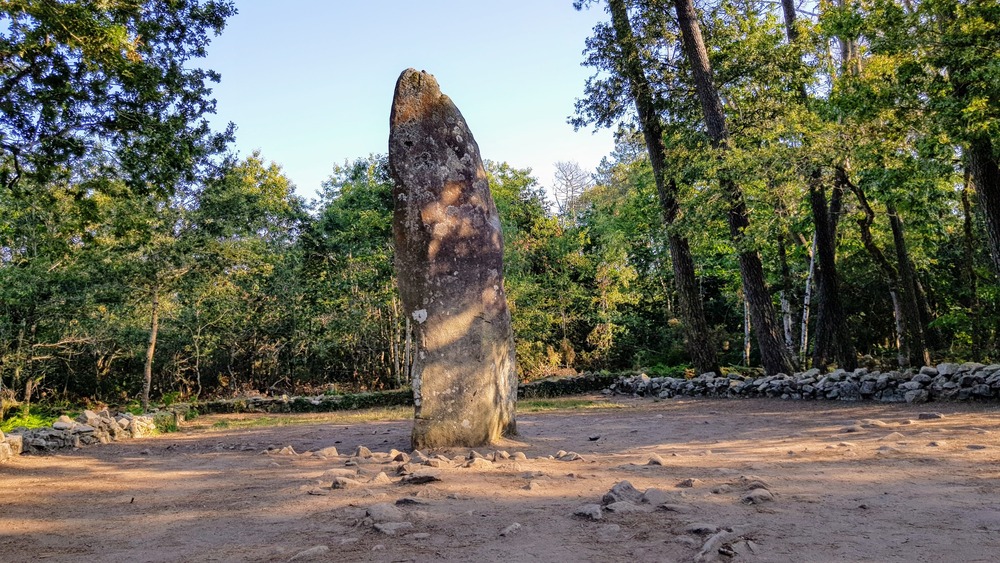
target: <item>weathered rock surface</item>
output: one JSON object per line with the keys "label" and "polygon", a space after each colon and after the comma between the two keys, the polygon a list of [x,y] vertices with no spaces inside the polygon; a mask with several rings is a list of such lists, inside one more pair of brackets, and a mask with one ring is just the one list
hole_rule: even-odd
{"label": "weathered rock surface", "polygon": [[514,415],[517,390],[514,346],[503,280],[503,246],[499,217],[491,195],[479,151],[468,125],[455,104],[442,93],[433,75],[408,68],[397,80],[390,118],[389,167],[395,181],[393,225],[397,279],[404,308],[413,326],[414,354],[412,369],[415,415],[412,439],[414,448],[486,445],[516,431]]}

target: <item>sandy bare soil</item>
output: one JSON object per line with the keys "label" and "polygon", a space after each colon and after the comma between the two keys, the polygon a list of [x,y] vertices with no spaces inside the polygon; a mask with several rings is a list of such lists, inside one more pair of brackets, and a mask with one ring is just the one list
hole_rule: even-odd
{"label": "sandy bare soil", "polygon": [[[690,561],[699,559],[734,561],[996,561],[1000,552],[1000,407],[935,403],[919,406],[759,400],[674,400],[659,402],[614,398],[623,408],[519,414],[520,436],[499,449],[527,454],[527,460],[504,460],[469,469],[454,461],[437,469],[440,482],[401,485],[395,471],[400,464],[377,452],[407,451],[410,421],[347,424],[324,421],[298,425],[238,430],[211,428],[221,417],[200,417],[194,430],[45,457],[24,457],[0,467],[0,561],[362,561]],[[626,514],[606,511],[598,522],[573,514],[581,505],[601,502],[602,496],[623,479],[649,494],[655,501]],[[328,489],[334,470],[359,471],[364,482],[384,471],[391,481],[338,490]],[[374,514],[409,523],[390,536],[376,529],[367,514],[372,505]],[[752,487],[764,485],[774,498],[754,505],[742,499]],[[347,461],[358,444],[372,448],[376,456],[353,467]],[[577,452],[583,460],[561,461],[547,458],[561,450]],[[261,453],[269,446],[292,446],[298,455]],[[343,455],[324,458],[313,451],[335,445]],[[940,411],[944,418],[921,420],[919,414]],[[426,453],[466,456],[468,449]],[[655,453],[664,465],[647,465]]]}

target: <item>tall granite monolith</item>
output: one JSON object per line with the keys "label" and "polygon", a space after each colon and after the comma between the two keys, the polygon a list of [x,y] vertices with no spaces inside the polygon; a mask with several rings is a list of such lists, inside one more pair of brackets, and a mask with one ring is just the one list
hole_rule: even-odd
{"label": "tall granite monolith", "polygon": [[514,344],[503,280],[503,245],[500,221],[477,145],[466,122],[453,101],[442,93],[433,75],[408,68],[397,80],[390,118],[389,167],[395,183],[393,228],[395,247],[395,265],[403,307],[411,322],[413,343],[411,377],[416,408],[412,442],[415,448],[486,445],[514,432],[517,385]]}

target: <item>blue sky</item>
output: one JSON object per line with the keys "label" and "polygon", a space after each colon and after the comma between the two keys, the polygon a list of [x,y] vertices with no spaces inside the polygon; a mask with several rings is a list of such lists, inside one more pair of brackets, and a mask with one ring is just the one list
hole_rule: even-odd
{"label": "blue sky", "polygon": [[409,66],[432,73],[465,116],[485,158],[505,162],[520,168],[530,167],[543,187],[552,184],[552,163],[562,160],[576,161],[591,170],[614,148],[611,132],[574,131],[566,122],[591,70],[580,66],[585,39],[605,14],[599,7],[577,12],[569,0],[510,0],[502,2],[427,0],[405,2],[401,0],[235,0],[239,12],[213,42],[203,66],[221,72],[223,81],[213,89],[218,103],[217,125],[232,121],[238,126],[236,147],[242,157],[259,148],[264,158],[277,162],[296,185],[298,194],[311,199],[335,164],[387,150],[389,112],[395,79]]}

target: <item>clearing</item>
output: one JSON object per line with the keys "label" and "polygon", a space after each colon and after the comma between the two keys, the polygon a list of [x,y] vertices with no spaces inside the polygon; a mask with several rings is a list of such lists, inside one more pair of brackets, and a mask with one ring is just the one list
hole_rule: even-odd
{"label": "clearing", "polygon": [[[184,425],[182,432],[48,456],[24,456],[0,467],[0,560],[7,561],[336,561],[693,561],[711,543],[701,559],[729,561],[995,561],[1000,545],[1000,406],[938,403],[926,405],[691,399],[661,401],[589,396],[606,408],[574,408],[519,413],[519,436],[495,448],[528,456],[465,467],[459,461],[437,463],[438,482],[402,485],[388,450],[409,451],[409,409],[351,415],[289,415],[277,417],[203,416]],[[582,505],[600,503],[603,495],[624,479],[641,491],[654,487],[655,504],[638,504],[635,511],[609,512],[597,521],[573,515]],[[330,490],[332,474],[360,471],[358,488]],[[743,497],[763,486],[774,497],[752,504]],[[366,515],[372,505],[376,519],[409,523],[377,529]],[[360,444],[376,453],[372,459],[352,461],[351,455]],[[583,457],[572,462],[547,458],[563,449]],[[467,448],[423,453],[467,457]],[[313,453],[334,445],[340,456]],[[263,453],[270,446],[300,453]],[[366,482],[385,471],[389,482]],[[588,403],[577,400],[563,405],[581,407]],[[648,463],[658,455],[663,465]],[[410,462],[413,470],[430,469]]]}

